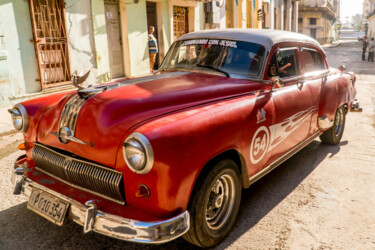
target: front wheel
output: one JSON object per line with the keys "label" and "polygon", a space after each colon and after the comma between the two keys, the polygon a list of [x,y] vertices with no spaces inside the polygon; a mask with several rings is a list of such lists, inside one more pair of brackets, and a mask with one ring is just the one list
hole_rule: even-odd
{"label": "front wheel", "polygon": [[339,107],[336,112],[333,126],[322,134],[320,136],[321,142],[329,144],[336,145],[340,142],[343,135],[345,124],[345,112],[344,107]]}
{"label": "front wheel", "polygon": [[191,243],[201,247],[210,247],[215,245],[222,241],[229,233],[235,222],[239,208],[241,196],[241,185],[240,174],[236,164],[231,160],[223,160],[216,164],[208,174],[198,180],[196,186],[189,208],[190,218],[190,230],[182,237]]}

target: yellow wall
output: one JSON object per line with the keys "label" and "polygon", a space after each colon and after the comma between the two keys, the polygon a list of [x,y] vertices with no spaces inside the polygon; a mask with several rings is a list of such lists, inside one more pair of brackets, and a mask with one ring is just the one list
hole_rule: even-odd
{"label": "yellow wall", "polygon": [[253,28],[253,19],[252,21],[254,13],[253,12],[253,2],[249,0],[246,0],[246,28]]}

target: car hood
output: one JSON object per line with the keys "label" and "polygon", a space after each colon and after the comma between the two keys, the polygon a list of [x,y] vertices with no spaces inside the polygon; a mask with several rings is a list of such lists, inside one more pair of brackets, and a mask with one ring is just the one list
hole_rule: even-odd
{"label": "car hood", "polygon": [[[46,145],[73,153],[78,156],[114,168],[117,151],[125,135],[133,131],[139,124],[163,115],[183,109],[241,95],[262,88],[262,83],[239,79],[228,78],[220,75],[212,74],[184,72],[171,72],[162,74],[93,87],[82,91],[82,98],[78,98],[77,92],[71,93],[66,98],[62,98],[60,102],[48,108],[41,118],[39,123],[37,141]],[[59,129],[59,121],[68,115],[77,113],[77,116],[70,115],[69,127],[73,132],[76,138],[88,144],[86,145],[71,141],[65,144],[61,143],[56,135]],[[81,105],[65,107],[71,98],[76,98]],[[99,93],[89,93],[93,91],[99,91]],[[75,131],[73,128],[75,123]]]}

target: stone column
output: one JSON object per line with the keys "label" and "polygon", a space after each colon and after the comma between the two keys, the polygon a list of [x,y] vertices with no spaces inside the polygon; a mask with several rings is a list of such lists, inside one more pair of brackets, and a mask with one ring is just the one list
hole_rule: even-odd
{"label": "stone column", "polygon": [[278,11],[278,29],[280,30],[284,30],[284,11],[285,7],[284,4],[284,0],[279,0]]}
{"label": "stone column", "polygon": [[271,29],[275,29],[274,16],[274,3],[273,0],[270,4],[269,2],[269,20],[270,20],[269,24],[269,28]]}
{"label": "stone column", "polygon": [[295,32],[298,32],[298,20],[299,14],[298,16],[299,8],[299,1],[297,1],[295,0],[294,3],[294,14],[293,12],[294,20],[294,29],[291,31]]}
{"label": "stone column", "polygon": [[287,7],[286,5],[287,11],[286,10],[287,15],[287,19],[285,20],[287,20],[285,26],[285,30],[290,31],[292,31],[292,0],[287,0]]}

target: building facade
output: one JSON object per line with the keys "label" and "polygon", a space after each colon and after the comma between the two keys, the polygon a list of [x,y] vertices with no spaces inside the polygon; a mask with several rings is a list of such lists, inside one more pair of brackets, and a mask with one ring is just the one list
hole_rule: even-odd
{"label": "building facade", "polygon": [[299,26],[298,31],[315,39],[322,44],[331,43],[337,39],[337,26],[336,24],[339,19],[340,5],[338,0],[301,0],[299,8],[299,19],[298,24]]}
{"label": "building facade", "polygon": [[369,0],[369,6],[368,11],[366,17],[365,24],[368,31],[367,33],[368,37],[368,39],[375,38],[375,0]]}
{"label": "building facade", "polygon": [[192,0],[67,0],[0,0],[0,106],[7,106],[41,94],[59,91],[70,88],[71,76],[74,72],[81,75],[90,70],[90,74],[87,83],[93,84],[107,82],[114,78],[139,76],[149,73],[148,32],[148,27],[152,25],[156,28],[155,35],[158,41],[159,49],[158,65],[172,42],[178,37],[186,33],[203,29],[204,19],[203,2]]}
{"label": "building facade", "polygon": [[96,84],[110,81],[115,78],[130,78],[149,74],[148,27],[154,25],[159,51],[155,66],[158,67],[171,44],[183,34],[204,29],[233,28],[281,29],[291,31],[298,31],[298,0],[106,0],[0,0],[0,106],[7,106],[39,95],[63,90],[71,88],[71,74],[81,75],[90,70],[89,77],[84,84]]}

